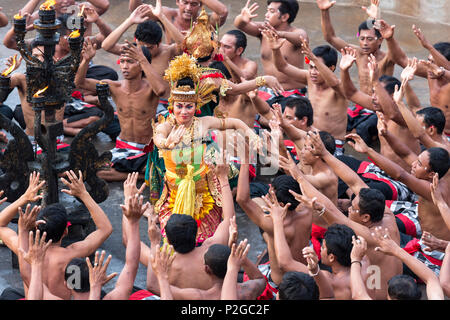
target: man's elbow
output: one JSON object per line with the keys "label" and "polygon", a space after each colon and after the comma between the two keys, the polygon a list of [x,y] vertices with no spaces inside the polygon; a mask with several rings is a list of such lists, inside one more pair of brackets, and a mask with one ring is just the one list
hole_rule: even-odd
{"label": "man's elbow", "polygon": [[110,4],[109,0],[105,0],[103,4],[100,5],[102,6],[96,7],[97,9],[96,8],[97,13],[101,16],[102,15],[109,9],[110,5]]}
{"label": "man's elbow", "polygon": [[445,281],[444,279],[440,279],[440,286],[441,286],[443,291],[445,295],[445,296],[450,297],[450,281]]}

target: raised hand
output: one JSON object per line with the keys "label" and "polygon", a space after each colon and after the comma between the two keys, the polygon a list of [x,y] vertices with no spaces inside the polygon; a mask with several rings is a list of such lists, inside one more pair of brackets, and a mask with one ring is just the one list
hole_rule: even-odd
{"label": "raised hand", "polygon": [[432,79],[437,79],[442,77],[445,72],[445,68],[437,66],[436,64],[430,61],[420,60],[419,62],[427,68],[427,73],[429,78]]}
{"label": "raised hand", "polygon": [[172,129],[172,130],[167,138],[165,145],[165,148],[170,150],[174,148],[181,140],[186,131],[186,127],[183,125],[182,125],[178,127],[178,128],[174,126]]}
{"label": "raised hand", "polygon": [[159,220],[159,216],[153,212],[152,213],[152,214],[147,217],[148,219],[148,227],[147,231],[149,239],[152,245],[155,245],[160,243],[161,239],[161,233],[160,229],[157,224]]}
{"label": "raised hand", "polygon": [[314,54],[311,49],[308,42],[304,37],[300,36],[299,37],[302,45],[301,48],[301,52],[311,60],[314,56]]}
{"label": "raised hand", "polygon": [[418,39],[423,47],[426,48],[430,48],[431,46],[430,44],[425,37],[422,32],[420,28],[417,28],[415,24],[413,24],[412,27],[412,29],[415,35]]}
{"label": "raised hand", "polygon": [[148,201],[144,206],[143,201],[143,196],[141,195],[135,194],[135,196],[130,197],[126,203],[127,204],[121,204],[120,206],[122,210],[122,214],[126,216],[128,220],[133,221],[139,221],[139,220],[142,216],[146,210],[149,205],[150,207],[150,203]]}
{"label": "raised hand", "polygon": [[374,26],[377,30],[378,29],[383,39],[389,39],[393,37],[394,33],[395,25],[389,26],[391,25],[387,24],[384,20],[377,20]]}
{"label": "raised hand", "polygon": [[295,179],[299,178],[301,175],[301,171],[295,163],[291,156],[289,154],[287,158],[286,158],[280,155],[279,160],[279,166],[288,174],[289,174]]}
{"label": "raised hand", "polygon": [[319,272],[318,257],[313,248],[309,247],[305,247],[302,251],[303,257],[306,259],[307,263],[307,267],[310,274],[311,275],[315,275]]}
{"label": "raised hand", "polygon": [[151,262],[151,266],[154,272],[157,277],[167,277],[171,266],[173,261],[176,256],[176,252],[174,252],[174,247],[165,243],[161,249],[160,248],[159,243],[156,248],[155,254],[151,254],[150,258]]}
{"label": "raised hand", "polygon": [[106,252],[103,250],[99,259],[99,251],[96,251],[95,256],[94,263],[93,267],[89,258],[90,257],[86,257],[86,261],[89,271],[89,277],[90,287],[92,288],[97,286],[101,288],[103,286],[115,277],[119,273],[115,272],[107,276],[106,273],[107,269],[112,257],[111,255],[108,256],[104,264],[103,263]]}
{"label": "raised hand", "polygon": [[21,207],[18,208],[19,215],[18,226],[19,230],[24,231],[30,231],[35,230],[35,229],[39,224],[44,223],[46,222],[43,220],[36,221],[37,216],[41,210],[41,206],[34,206],[32,210],[30,205],[29,203],[26,207],[26,209],[24,213]]}
{"label": "raised hand", "polygon": [[144,54],[142,50],[142,47],[138,46],[140,47],[134,45],[127,40],[125,40],[126,45],[122,47],[121,52],[124,55],[136,61],[140,64],[146,62],[144,61],[148,61]]}
{"label": "raised hand", "polygon": [[289,190],[289,191],[299,203],[313,210],[313,212],[314,212],[320,216],[325,212],[326,208],[324,205],[317,200],[317,197],[310,198],[304,195],[298,194],[295,192],[291,190]]}
{"label": "raised hand", "polygon": [[343,70],[348,70],[353,64],[356,60],[356,49],[355,49],[351,47],[346,47],[341,49],[341,53],[342,55],[339,67]]}
{"label": "raised hand", "polygon": [[62,189],[61,192],[63,192],[72,196],[80,198],[82,195],[87,194],[87,191],[83,181],[83,176],[81,170],[79,170],[79,177],[77,177],[73,170],[69,170],[71,171],[66,171],[65,174],[69,180],[68,182],[65,178],[61,178],[61,181],[70,189]]}
{"label": "raised hand", "polygon": [[347,139],[352,139],[348,141],[348,144],[356,151],[360,153],[367,153],[369,149],[369,148],[362,138],[357,134],[351,133],[352,134],[348,134],[344,137]]}
{"label": "raised hand", "polygon": [[89,61],[95,56],[97,47],[97,44],[92,42],[90,38],[86,38],[83,43],[82,56],[84,60]]}
{"label": "raised hand", "polygon": [[321,0],[316,0],[318,6],[320,10],[327,10],[333,6],[336,2],[337,1]]}
{"label": "raised hand", "polygon": [[317,131],[309,131],[307,134],[307,142],[309,142],[310,143],[312,148],[311,149],[312,154],[317,156],[322,157],[326,155],[327,151],[319,134]]}
{"label": "raised hand", "polygon": [[237,246],[234,242],[231,247],[231,252],[228,259],[227,264],[227,269],[236,268],[236,269],[240,269],[240,267],[243,263],[248,254],[248,253],[250,249],[250,244],[248,244],[248,240],[246,239],[239,243]]}
{"label": "raised hand", "polygon": [[238,235],[238,231],[236,221],[236,217],[235,215],[231,218],[230,219],[229,234],[228,247],[232,248],[233,243],[234,245],[237,241]]}
{"label": "raised hand", "polygon": [[162,5],[161,0],[156,0],[156,2],[155,6],[149,5],[150,9],[154,16],[159,18],[162,13]]}
{"label": "raised hand", "polygon": [[283,220],[287,213],[289,207],[292,204],[288,203],[283,206],[280,205],[277,199],[274,191],[272,187],[269,190],[268,194],[264,195],[262,198],[268,207],[263,207],[264,211],[269,211],[270,213],[268,216],[272,218],[273,220],[278,219],[279,219]]}
{"label": "raised hand", "polygon": [[4,192],[4,190],[1,190],[0,193],[0,199],[1,197],[0,201],[0,205],[1,204],[7,201],[7,197],[1,198],[3,196]]}
{"label": "raised hand", "polygon": [[439,203],[443,203],[444,201],[441,191],[438,189],[439,179],[439,174],[437,173],[435,173],[433,177],[432,183],[430,184],[430,188],[432,199],[435,205],[438,205]]}
{"label": "raised hand", "polygon": [[400,248],[395,242],[395,241],[391,239],[387,228],[383,228],[379,226],[374,229],[374,232],[371,233],[372,236],[377,243],[378,246],[373,250],[378,251],[379,251],[384,253],[388,255],[394,255],[395,251],[399,248]]}
{"label": "raised hand", "polygon": [[403,99],[405,92],[405,87],[408,81],[408,80],[406,79],[402,80],[402,83],[399,89],[398,85],[395,85],[395,90],[393,95],[393,99],[397,104],[401,102]]}
{"label": "raised hand", "polygon": [[365,239],[363,237],[359,236],[352,236],[352,240],[353,246],[350,256],[351,257],[351,261],[357,261],[361,262],[366,253],[367,249],[367,243]]}
{"label": "raised hand", "polygon": [[33,231],[29,231],[29,241],[28,252],[26,252],[21,248],[18,249],[23,255],[24,260],[28,262],[30,265],[35,264],[42,264],[44,261],[45,255],[48,248],[52,243],[52,240],[45,242],[47,234],[48,233],[44,232],[41,238],[40,234],[40,230],[35,230],[35,236],[33,236]]}
{"label": "raised hand", "polygon": [[250,4],[250,0],[248,0],[245,6],[241,11],[240,16],[241,14],[242,20],[246,23],[252,22],[251,21],[252,19],[257,17],[259,15],[255,14],[255,13],[259,6],[256,2],[251,5]]}
{"label": "raised hand", "polygon": [[45,180],[39,182],[40,174],[41,173],[33,171],[30,175],[29,181],[29,185],[22,197],[28,202],[35,202],[43,198],[43,196],[38,194],[45,183]]}
{"label": "raised hand", "polygon": [[403,70],[401,74],[401,77],[402,81],[406,79],[408,81],[412,80],[417,69],[418,64],[418,60],[415,56],[413,59],[408,59],[408,61],[407,65]]}
{"label": "raised hand", "polygon": [[266,39],[270,48],[270,49],[275,50],[279,49],[282,47],[286,40],[285,38],[280,38],[276,33],[271,30],[267,28],[261,28],[261,32],[262,36]]}
{"label": "raised hand", "polygon": [[152,10],[147,4],[143,4],[139,6],[131,13],[131,14],[129,18],[132,23],[135,24],[139,24],[149,20],[149,16],[148,16],[152,11]]}
{"label": "raised hand", "polygon": [[85,22],[91,23],[95,23],[97,22],[99,18],[99,14],[98,13],[93,6],[89,3],[85,4],[83,4],[84,8],[83,14],[85,18]]}
{"label": "raised hand", "polygon": [[373,83],[379,78],[379,74],[378,63],[376,60],[375,56],[372,54],[370,54],[368,58],[369,62],[368,61],[369,75],[371,83]]}
{"label": "raised hand", "polygon": [[282,95],[282,94],[284,91],[283,87],[281,85],[278,80],[278,79],[273,76],[265,75],[264,77],[266,84],[266,86],[270,88],[278,95]]}
{"label": "raised hand", "polygon": [[139,172],[132,172],[134,173],[129,173],[126,180],[125,180],[123,184],[124,198],[125,204],[126,204],[129,198],[132,197],[137,194],[137,195],[141,195],[146,187],[146,183],[144,182],[138,190],[137,185],[137,181],[139,176]]}
{"label": "raised hand", "polygon": [[380,12],[379,11],[379,6],[380,0],[371,0],[371,4],[369,8],[362,6],[362,10],[366,12],[369,17],[373,19],[379,19]]}
{"label": "raised hand", "polygon": [[229,156],[226,150],[222,149],[217,153],[218,155],[215,165],[211,163],[212,168],[213,167],[217,177],[222,179],[228,181],[228,176],[230,168],[229,165]]}
{"label": "raised hand", "polygon": [[385,136],[387,133],[387,126],[385,118],[383,113],[378,111],[376,113],[378,118],[377,125],[378,132],[380,136]]}
{"label": "raised hand", "polygon": [[18,58],[16,53],[15,55],[8,57],[5,63],[5,64],[8,68],[9,73],[10,73],[18,69],[20,66],[23,59],[21,55]]}

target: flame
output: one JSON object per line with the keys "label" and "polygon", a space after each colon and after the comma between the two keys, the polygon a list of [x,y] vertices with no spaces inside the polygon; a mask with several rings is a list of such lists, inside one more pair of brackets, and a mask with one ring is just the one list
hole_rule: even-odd
{"label": "flame", "polygon": [[48,86],[46,86],[46,87],[42,89],[37,91],[37,92],[32,96],[36,98],[40,97],[40,94],[44,93],[48,88]]}
{"label": "flame", "polygon": [[11,66],[1,74],[2,76],[7,77],[14,69],[16,65],[16,61],[17,53],[13,58],[13,62]]}
{"label": "flame", "polygon": [[23,16],[18,13],[19,14],[14,15],[14,19],[18,20],[23,18]]}
{"label": "flame", "polygon": [[40,10],[53,10],[56,3],[55,4],[55,0],[48,0],[46,1],[40,6]]}
{"label": "flame", "polygon": [[80,12],[79,12],[78,16],[83,16],[84,11],[85,7],[85,4],[83,4],[83,5]]}
{"label": "flame", "polygon": [[76,38],[80,36],[80,34],[79,30],[75,30],[69,34],[69,38]]}

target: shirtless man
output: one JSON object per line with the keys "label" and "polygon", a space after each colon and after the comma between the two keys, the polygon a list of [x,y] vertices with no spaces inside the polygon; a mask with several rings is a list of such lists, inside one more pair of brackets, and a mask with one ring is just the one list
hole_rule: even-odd
{"label": "shirtless man", "polygon": [[[239,29],[252,36],[259,38],[261,42],[261,60],[264,74],[276,76],[285,91],[293,91],[304,88],[305,84],[301,83],[295,79],[284,74],[276,69],[272,59],[272,53],[268,41],[262,35],[262,30],[267,27],[281,38],[288,40],[282,44],[281,50],[282,54],[289,63],[299,68],[303,68],[304,64],[304,57],[301,51],[301,43],[298,36],[302,36],[308,40],[306,32],[302,29],[296,28],[290,24],[295,20],[299,8],[296,0],[285,0],[275,1],[269,0],[264,22],[255,22],[251,19],[258,17],[255,13],[259,6],[256,2],[250,6],[250,0],[248,0],[241,12],[234,20],[234,25]],[[274,96],[269,92],[271,96],[269,99]]]}
{"label": "shirtless man", "polygon": [[[322,32],[326,41],[339,51],[345,47],[351,46],[356,49],[356,64],[358,68],[358,71],[360,90],[365,93],[371,95],[372,93],[372,89],[369,76],[368,63],[368,59],[370,54],[374,55],[379,66],[381,75],[392,75],[394,70],[395,63],[391,59],[389,55],[380,49],[383,39],[380,33],[377,29],[369,27],[366,21],[361,24],[358,29],[359,39],[359,47],[349,44],[341,38],[335,35],[334,29],[331,22],[329,9],[334,5],[335,1],[330,2],[330,0],[316,0],[321,13]],[[371,17],[375,19],[379,17]]]}
{"label": "shirtless man", "polygon": [[[300,193],[299,185],[289,176],[283,175],[273,179],[271,189],[276,193],[276,197],[282,207],[290,202],[291,204],[284,220],[284,230],[291,253],[294,259],[302,263],[306,264],[306,260],[303,256],[301,250],[308,245],[311,232],[311,227],[312,219],[311,210],[298,203],[289,193],[288,190],[293,189]],[[263,230],[266,235],[266,239],[271,271],[269,279],[271,285],[275,287],[279,285],[282,280],[283,272],[280,268],[277,258],[274,245],[274,226],[271,220],[266,218],[266,215],[260,205],[250,197],[249,173],[249,165],[243,158],[240,169],[236,198],[237,203],[253,222]]]}
{"label": "shirtless man", "polygon": [[[112,162],[117,164],[109,170],[99,170],[97,175],[107,181],[124,181],[127,177],[129,172],[140,171],[145,167],[144,147],[152,141],[153,129],[151,123],[155,116],[159,97],[165,93],[165,84],[162,78],[157,74],[140,47],[129,44],[123,48],[123,53],[120,57],[120,66],[124,79],[118,81],[106,80],[102,81],[108,84],[110,89],[112,98],[116,105],[121,131],[116,143],[116,149],[113,149],[113,157]],[[100,81],[86,78],[86,74],[89,63],[95,55],[96,50],[90,41],[86,41],[82,60],[75,78],[75,83],[77,87],[94,90]],[[119,153],[124,149],[128,152],[125,156]],[[133,160],[126,159],[130,154],[134,155]],[[137,170],[134,166],[138,166]]]}
{"label": "shirtless man", "polygon": [[[73,243],[65,248],[60,246],[62,239],[68,234],[67,215],[64,207],[59,204],[53,204],[44,208],[39,212],[40,207],[36,206],[30,211],[29,202],[35,202],[43,197],[38,195],[46,181],[39,181],[40,174],[35,172],[30,175],[30,185],[22,196],[3,210],[0,214],[0,237],[10,250],[19,256],[19,243],[24,241],[28,244],[28,232],[38,227],[41,233],[47,232],[47,240],[52,239],[52,243],[47,251],[44,270],[48,270],[44,276],[43,281],[53,295],[66,299],[70,298],[70,291],[64,284],[64,271],[67,265],[73,258],[89,256],[109,237],[113,230],[110,221],[102,209],[92,198],[86,190],[81,172],[78,177],[73,171],[66,172],[67,180],[62,177],[61,181],[69,188],[62,191],[81,200],[88,209],[97,229],[88,235],[84,240]],[[18,212],[22,215],[26,206],[25,215],[34,214],[34,223],[29,229],[18,234],[12,229],[7,226]],[[29,290],[24,282],[25,294]],[[43,219],[45,223],[36,223]]]}
{"label": "shirtless man", "polygon": [[273,52],[273,62],[276,68],[290,78],[294,78],[298,81],[308,86],[308,96],[314,111],[314,126],[320,130],[328,132],[336,139],[336,154],[339,155],[343,153],[344,138],[346,133],[347,123],[347,108],[348,104],[340,80],[333,74],[337,64],[337,53],[334,49],[327,45],[317,47],[311,51],[307,42],[302,38],[302,52],[309,58],[309,70],[302,70],[288,63],[283,57],[280,47],[285,40],[277,38],[270,32],[264,32],[264,37],[266,37]]}
{"label": "shirtless man", "polygon": [[382,193],[378,190],[368,188],[355,172],[329,153],[324,147],[316,133],[311,133],[312,140],[316,155],[322,155],[322,158],[335,172],[352,190],[357,195],[352,201],[352,205],[349,209],[349,214],[347,218],[329,199],[312,186],[293,162],[286,159],[280,158],[280,165],[287,170],[294,176],[301,186],[304,196],[293,194],[297,200],[308,204],[313,208],[314,214],[318,214],[330,225],[335,223],[345,225],[349,227],[358,235],[368,240],[368,249],[367,254],[371,265],[377,265],[380,269],[381,281],[381,287],[377,289],[369,289],[372,298],[379,299],[385,299],[387,292],[387,281],[395,275],[402,273],[402,264],[398,259],[378,253],[373,249],[377,246],[376,242],[371,240],[370,234],[375,227],[380,226],[388,229],[393,240],[398,244],[400,243],[400,236],[394,215],[385,205],[385,199]]}
{"label": "shirtless man", "polygon": [[[417,139],[412,136],[397,106],[392,98],[396,86],[402,84],[396,78],[388,76],[379,77],[378,67],[373,57],[369,57],[369,62],[370,77],[373,88],[375,88],[375,92],[372,96],[357,89],[353,84],[348,71],[356,59],[356,52],[354,48],[346,47],[341,51],[342,57],[340,65],[341,71],[341,78],[345,94],[348,99],[365,108],[370,109],[375,111],[382,110],[386,120],[387,130],[408,147],[417,154],[421,151]],[[396,154],[392,149],[391,145],[384,136],[379,135],[380,147],[380,153],[401,165],[405,170],[409,170],[409,165]],[[402,79],[408,78],[414,70],[405,68],[401,75]]]}
{"label": "shirtless man", "polygon": [[[167,34],[175,27],[166,17],[161,7],[161,2],[158,1],[156,7],[145,5],[138,6],[123,23],[114,30],[102,43],[102,48],[108,52],[120,54],[121,48],[127,44],[117,44],[122,35],[132,26],[136,24],[138,25],[135,32],[136,43],[140,46],[146,47],[150,52],[152,59],[152,66],[157,74],[163,77],[171,59],[175,56],[181,53],[180,45],[183,39],[181,35],[177,30],[170,33],[177,36],[174,44],[166,44],[162,43],[162,38],[163,34],[160,26],[149,18],[150,15],[156,16],[163,24],[166,30],[165,34],[167,38]],[[164,81],[166,93],[160,97],[157,113],[161,112],[167,109],[168,102],[167,100],[169,93],[169,83]]]}
{"label": "shirtless man", "polygon": [[[449,152],[442,148],[430,148],[424,151],[414,158],[413,157],[407,158],[411,165],[411,172],[408,172],[400,167],[397,163],[393,162],[366,145],[358,135],[351,134],[347,136],[355,141],[355,143],[350,142],[354,147],[356,151],[365,154],[372,159],[373,162],[395,180],[402,182],[418,195],[418,202],[417,211],[420,230],[416,230],[418,239],[424,230],[438,238],[449,241],[450,239],[450,231],[447,227],[438,208],[433,201],[430,188],[434,174],[438,173],[440,180],[445,176],[449,168]],[[442,195],[444,199],[448,199],[450,196],[448,188],[441,188]]]}
{"label": "shirtless man", "polygon": [[220,41],[220,50],[219,52],[223,55],[225,63],[230,70],[234,77],[236,81],[234,82],[240,82],[242,77],[243,79],[248,80],[255,78],[257,74],[258,66],[256,62],[242,56],[247,46],[247,40],[246,36],[242,31],[238,30],[230,30],[222,36],[222,38]]}
{"label": "shirtless man", "polygon": [[[217,0],[176,0],[177,9],[164,6],[162,8],[162,13],[168,18],[183,35],[186,35],[193,23],[197,18],[203,5],[209,8],[212,12],[209,19],[210,23],[214,28],[222,26],[225,22],[228,15],[228,9],[224,4]],[[130,0],[129,7],[130,13],[138,7],[143,4],[142,0]],[[169,44],[177,40],[166,34],[166,42]],[[150,15],[151,20],[157,20],[160,18],[155,15]]]}

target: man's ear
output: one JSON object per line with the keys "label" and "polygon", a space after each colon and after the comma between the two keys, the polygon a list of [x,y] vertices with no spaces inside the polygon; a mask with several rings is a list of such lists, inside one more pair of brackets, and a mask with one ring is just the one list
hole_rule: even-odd
{"label": "man's ear", "polygon": [[240,47],[236,49],[235,53],[239,56],[243,53],[244,49],[243,47]]}
{"label": "man's ear", "polygon": [[290,16],[288,13],[286,13],[282,15],[281,16],[280,20],[284,22],[287,22]]}
{"label": "man's ear", "polygon": [[368,223],[369,222],[371,217],[370,216],[369,214],[361,214],[361,218],[364,223]]}
{"label": "man's ear", "polygon": [[330,69],[330,70],[334,72],[336,70],[336,66],[334,65],[328,68]]}

